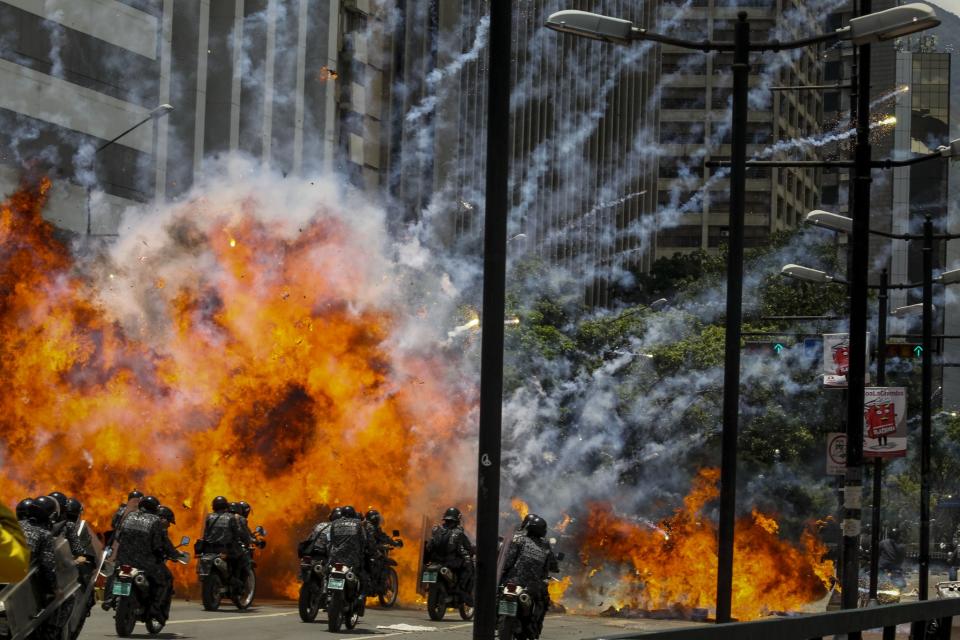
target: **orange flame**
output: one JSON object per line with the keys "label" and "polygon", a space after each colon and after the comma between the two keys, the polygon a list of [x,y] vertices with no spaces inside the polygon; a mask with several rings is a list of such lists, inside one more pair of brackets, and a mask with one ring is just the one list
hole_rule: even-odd
{"label": "orange flame", "polygon": [[[617,602],[641,609],[688,608],[715,608],[717,549],[717,527],[703,516],[704,506],[717,497],[718,469],[705,469],[698,474],[682,507],[658,525],[661,531],[618,516],[605,504],[591,504],[586,535],[579,552],[586,570],[574,582],[577,592],[584,593],[599,586],[590,579],[609,582],[611,570],[616,581],[612,594]],[[832,562],[821,560],[827,549],[812,530],[804,532],[799,549],[778,537],[779,527],[773,518],[755,510],[750,517],[740,518],[736,525],[732,614],[739,619],[751,619],[779,610],[792,611],[821,597],[832,573]]]}
{"label": "orange flame", "polygon": [[514,510],[519,516],[521,520],[525,518],[529,513],[529,507],[526,502],[519,498],[513,498],[511,501],[511,505]]}
{"label": "orange flame", "polygon": [[[45,180],[20,189],[0,205],[0,444],[4,469],[0,498],[8,504],[23,497],[57,489],[80,498],[95,529],[105,530],[115,508],[133,486],[155,495],[178,511],[178,526],[170,535],[198,537],[209,501],[218,494],[253,504],[250,526],[264,524],[270,540],[259,563],[264,593],[295,594],[296,544],[334,504],[375,505],[384,516],[387,527],[419,532],[421,518],[474,493],[457,468],[462,460],[436,455],[460,447],[472,399],[451,385],[443,353],[398,354],[387,346],[401,309],[354,300],[352,290],[363,289],[369,247],[337,218],[321,208],[292,240],[254,213],[269,204],[248,193],[232,201],[194,200],[181,205],[166,231],[179,244],[205,253],[213,268],[174,279],[157,273],[166,256],[141,245],[132,266],[96,272],[96,267],[80,267],[41,214],[51,182]],[[401,571],[401,598],[412,601],[418,544],[410,544],[396,552]],[[152,316],[124,317],[106,302],[120,296],[147,300]],[[179,585],[195,583],[192,566],[179,569]]]}

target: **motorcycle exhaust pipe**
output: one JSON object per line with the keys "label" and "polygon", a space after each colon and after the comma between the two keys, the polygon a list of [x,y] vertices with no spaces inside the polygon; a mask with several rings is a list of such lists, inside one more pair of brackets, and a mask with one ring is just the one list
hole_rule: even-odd
{"label": "motorcycle exhaust pipe", "polygon": [[218,557],[213,560],[213,565],[219,569],[224,569],[226,566],[226,562],[222,559]]}
{"label": "motorcycle exhaust pipe", "polygon": [[323,574],[324,570],[324,568],[321,564],[317,564],[313,566],[313,572],[319,575],[319,574]]}
{"label": "motorcycle exhaust pipe", "polygon": [[146,577],[142,575],[138,575],[134,577],[133,582],[139,587],[145,587],[147,583]]}
{"label": "motorcycle exhaust pipe", "polygon": [[355,582],[356,581],[356,577],[354,573],[352,572],[348,572],[345,576],[347,580],[351,582]]}
{"label": "motorcycle exhaust pipe", "polygon": [[452,572],[448,567],[443,567],[440,570],[440,574],[447,580],[452,582],[453,576]]}
{"label": "motorcycle exhaust pipe", "polygon": [[521,605],[525,608],[529,607],[531,603],[531,599],[530,595],[526,593],[521,593],[518,599]]}

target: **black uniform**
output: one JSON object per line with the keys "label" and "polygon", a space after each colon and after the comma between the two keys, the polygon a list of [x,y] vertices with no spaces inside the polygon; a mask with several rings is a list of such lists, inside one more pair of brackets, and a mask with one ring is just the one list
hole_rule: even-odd
{"label": "black uniform", "polygon": [[23,520],[19,522],[24,532],[27,544],[31,552],[31,563],[37,567],[44,585],[49,593],[53,593],[57,585],[56,563],[53,546],[54,538],[52,534],[48,529],[28,521]]}
{"label": "black uniform", "polygon": [[369,543],[362,522],[357,518],[349,518],[343,517],[331,523],[328,532],[330,541],[329,550],[329,562],[343,563],[359,572],[361,577],[361,590],[366,594],[365,557],[369,549]]}
{"label": "black uniform", "polygon": [[302,542],[298,545],[298,554],[304,556],[309,556],[318,555],[324,557],[328,556],[329,542],[329,535],[330,522],[319,522],[313,529],[307,539]]}
{"label": "black uniform", "polygon": [[473,547],[463,528],[458,524],[449,527],[446,523],[442,525],[435,525],[432,531],[430,540],[426,543],[425,556],[425,562],[438,562],[458,573],[458,583],[461,589],[467,596],[468,603],[472,601],[474,564],[472,559]]}
{"label": "black uniform", "polygon": [[204,552],[226,553],[235,570],[235,574],[241,582],[245,582],[249,570],[250,558],[247,549],[250,538],[249,531],[241,528],[240,521],[236,515],[224,509],[208,514],[205,524],[203,537],[204,543]]}
{"label": "black uniform", "polygon": [[906,558],[906,553],[903,546],[893,540],[886,538],[880,542],[878,547],[879,553],[879,566],[881,570],[895,571],[900,570]]}
{"label": "black uniform", "polygon": [[530,592],[538,597],[542,597],[545,591],[543,582],[548,576],[550,571],[555,572],[559,571],[558,563],[549,544],[546,540],[523,536],[515,536],[508,549],[504,565],[502,583],[512,582],[524,586]]}
{"label": "black uniform", "polygon": [[160,518],[156,515],[142,511],[138,511],[127,515],[117,533],[118,548],[116,565],[129,564],[145,572],[150,582],[151,603],[159,604],[159,598],[166,586],[169,573],[163,565],[162,560],[164,534]]}
{"label": "black uniform", "polygon": [[396,546],[393,539],[384,532],[379,525],[369,521],[362,521],[369,547],[368,555],[369,561],[369,573],[371,578],[376,581],[383,574],[383,567],[385,559],[384,546]]}
{"label": "black uniform", "polygon": [[166,560],[175,560],[180,557],[180,553],[170,540],[167,531],[167,527],[161,524],[163,530],[162,537],[162,548],[161,571],[164,576],[164,580],[158,595],[160,603],[159,608],[163,616],[163,621],[168,620],[173,594],[173,578],[172,574],[166,565]]}
{"label": "black uniform", "polygon": [[514,583],[525,587],[530,595],[539,603],[539,610],[533,621],[536,638],[540,635],[545,614],[549,604],[549,596],[544,581],[551,572],[559,572],[558,561],[552,551],[550,543],[542,538],[516,535],[511,542],[506,555],[501,583]]}

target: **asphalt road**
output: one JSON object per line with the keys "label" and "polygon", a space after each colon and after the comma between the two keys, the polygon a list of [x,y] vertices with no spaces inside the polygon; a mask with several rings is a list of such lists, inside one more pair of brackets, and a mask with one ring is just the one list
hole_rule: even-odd
{"label": "asphalt road", "polygon": [[[294,603],[279,602],[256,605],[245,613],[226,605],[219,612],[205,612],[198,602],[176,601],[172,607],[171,620],[158,636],[150,636],[138,622],[133,638],[185,639],[200,638],[227,638],[231,640],[312,639],[346,635],[388,637],[408,636],[405,640],[469,640],[472,636],[472,623],[462,621],[452,609],[441,623],[430,621],[425,610],[397,609],[386,610],[369,607],[356,629],[335,634],[328,633],[324,612],[319,613],[316,622],[308,624],[301,621]],[[576,640],[633,631],[662,629],[689,626],[690,622],[642,620],[628,620],[570,615],[549,615],[541,638],[545,640]],[[88,620],[79,639],[86,640],[116,637],[112,612],[104,612],[98,605]],[[396,625],[408,625],[422,628],[418,630],[407,630]]]}

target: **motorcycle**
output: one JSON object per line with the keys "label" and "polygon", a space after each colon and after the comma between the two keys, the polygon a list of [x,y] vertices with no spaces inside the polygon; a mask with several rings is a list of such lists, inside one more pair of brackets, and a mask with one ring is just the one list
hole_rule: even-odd
{"label": "motorcycle", "polygon": [[301,556],[299,578],[301,584],[299,595],[299,612],[302,622],[313,622],[319,611],[327,608],[326,571],[326,557],[317,555],[309,556]]}
{"label": "motorcycle", "polygon": [[[143,570],[128,564],[122,564],[117,567],[111,590],[116,599],[115,604],[115,629],[118,637],[128,637],[132,634],[137,622],[144,622],[149,634],[158,634],[165,624],[151,615],[154,603],[151,599],[149,579]],[[189,555],[183,552],[177,562],[186,565],[189,561]],[[184,536],[177,548],[189,545],[190,538]]]}
{"label": "motorcycle", "polygon": [[[499,588],[496,609],[498,618],[497,625],[497,635],[499,640],[534,640],[539,637],[540,631],[539,626],[545,614],[544,607],[549,605],[548,589],[547,585],[557,578],[550,577],[543,580],[543,599],[535,598],[525,586],[512,582],[508,582]],[[562,562],[565,555],[561,552],[557,556],[557,561]]]}
{"label": "motorcycle", "polygon": [[328,594],[327,601],[328,631],[339,632],[342,625],[351,630],[355,628],[364,612],[365,600],[360,590],[360,578],[353,572],[352,568],[342,563],[333,562],[327,569],[326,589]]}
{"label": "motorcycle", "polygon": [[[390,608],[395,604],[398,594],[398,586],[399,582],[396,570],[397,562],[389,556],[390,551],[395,547],[392,545],[381,545],[381,549],[383,554],[383,561],[379,578],[374,585],[374,593],[370,594],[378,597],[380,605],[385,608]],[[403,546],[402,540],[399,539],[400,532],[394,529],[393,534],[395,546],[399,547]]]}
{"label": "motorcycle", "polygon": [[267,534],[261,525],[254,530],[254,542],[250,549],[243,551],[250,555],[249,570],[245,580],[241,580],[237,574],[237,564],[230,561],[227,553],[206,551],[200,546],[197,568],[197,574],[201,582],[202,605],[206,611],[217,611],[223,598],[230,598],[238,610],[246,610],[251,606],[254,599],[256,587],[256,563],[253,557],[253,546],[263,548],[266,542],[261,539]]}
{"label": "motorcycle", "polygon": [[428,614],[431,620],[438,621],[443,619],[448,608],[454,608],[459,610],[460,616],[463,620],[472,620],[474,613],[474,608],[465,602],[465,595],[458,585],[458,577],[451,569],[437,562],[429,562],[424,568],[421,580],[427,593],[427,604]]}

